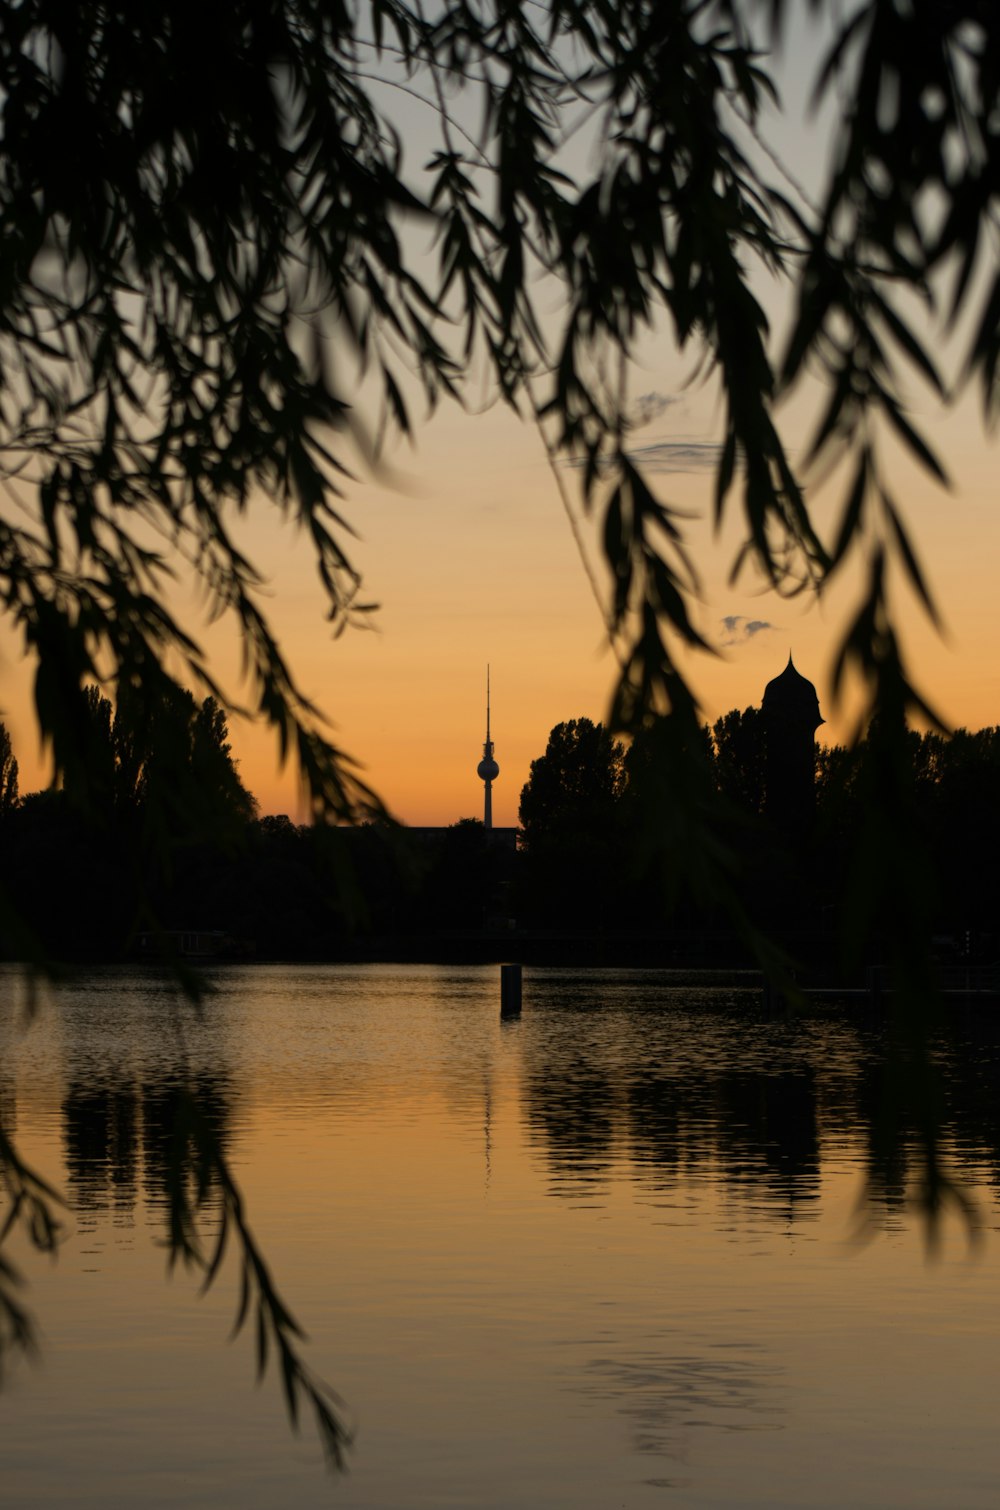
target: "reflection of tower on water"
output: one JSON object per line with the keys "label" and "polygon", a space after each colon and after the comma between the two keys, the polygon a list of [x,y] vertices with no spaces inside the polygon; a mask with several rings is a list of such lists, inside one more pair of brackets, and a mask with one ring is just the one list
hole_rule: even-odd
{"label": "reflection of tower on water", "polygon": [[484,783],[485,792],[484,807],[484,825],[487,830],[492,829],[492,782],[499,776],[499,767],[494,757],[494,746],[491,738],[490,725],[490,689],[489,666],[487,669],[486,737],[483,752],[483,757],[477,768],[477,774]]}

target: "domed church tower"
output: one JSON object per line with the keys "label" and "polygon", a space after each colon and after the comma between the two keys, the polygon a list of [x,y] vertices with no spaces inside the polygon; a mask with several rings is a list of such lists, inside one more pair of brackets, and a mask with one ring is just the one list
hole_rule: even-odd
{"label": "domed church tower", "polygon": [[486,737],[483,750],[483,757],[477,767],[477,774],[484,783],[485,790],[484,813],[484,825],[487,830],[492,830],[492,782],[499,776],[499,767],[494,757],[494,748],[490,732],[490,695],[489,666],[487,668]]}
{"label": "domed church tower", "polygon": [[791,653],[786,668],[766,685],[762,701],[765,741],[765,811],[772,823],[789,835],[804,835],[811,825],[815,810],[815,730],[823,723],[815,687],[794,668]]}

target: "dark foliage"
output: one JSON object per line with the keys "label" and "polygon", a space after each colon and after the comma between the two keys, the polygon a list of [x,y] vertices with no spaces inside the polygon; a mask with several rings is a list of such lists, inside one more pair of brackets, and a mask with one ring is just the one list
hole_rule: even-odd
{"label": "dark foliage", "polygon": [[764,810],[765,784],[765,740],[762,712],[757,708],[749,707],[742,711],[734,709],[718,719],[712,729],[717,781],[721,792],[749,814],[760,815]]}
{"label": "dark foliage", "polygon": [[538,924],[574,929],[605,927],[621,921],[618,902],[626,860],[622,800],[625,789],[625,749],[603,725],[582,717],[553,727],[543,756],[531,762],[529,778],[521,793],[519,812],[523,838],[524,856],[518,904]]}

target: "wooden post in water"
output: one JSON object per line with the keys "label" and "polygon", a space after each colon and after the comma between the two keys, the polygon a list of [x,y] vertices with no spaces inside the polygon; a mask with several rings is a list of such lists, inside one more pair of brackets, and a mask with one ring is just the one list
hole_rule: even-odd
{"label": "wooden post in water", "polygon": [[503,964],[501,968],[501,1017],[520,1016],[522,1000],[522,966],[518,964]]}

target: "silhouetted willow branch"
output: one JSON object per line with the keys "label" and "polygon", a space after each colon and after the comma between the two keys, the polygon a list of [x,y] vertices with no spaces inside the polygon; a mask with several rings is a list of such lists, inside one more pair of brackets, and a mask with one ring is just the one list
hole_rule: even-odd
{"label": "silhouetted willow branch", "polygon": [[[352,1436],[343,1419],[343,1402],[337,1393],[307,1366],[300,1351],[305,1335],[283,1300],[246,1216],[243,1198],[217,1136],[194,1091],[184,1086],[175,1103],[166,1170],[168,1263],[171,1269],[179,1262],[203,1273],[203,1290],[208,1290],[219,1275],[228,1246],[235,1248],[240,1269],[240,1292],[232,1336],[250,1325],[254,1331],[258,1380],[264,1376],[272,1356],[280,1379],[290,1421],[297,1429],[303,1405],[311,1411],[329,1466],[341,1468]],[[209,1221],[218,1223],[218,1230],[207,1247],[202,1228]]]}
{"label": "silhouetted willow branch", "polygon": [[[217,1137],[195,1093],[186,1088],[176,1098],[166,1169],[168,1263],[171,1269],[179,1262],[203,1272],[203,1290],[209,1290],[220,1272],[228,1245],[235,1247],[240,1267],[240,1292],[233,1337],[251,1322],[255,1334],[258,1379],[264,1376],[273,1352],[290,1420],[297,1428],[303,1404],[310,1409],[329,1465],[341,1469],[352,1436],[343,1419],[343,1401],[305,1362],[300,1351],[305,1335],[284,1302],[247,1219],[242,1195]],[[6,1357],[18,1354],[29,1358],[38,1352],[37,1332],[32,1314],[19,1296],[25,1280],[3,1248],[16,1231],[39,1253],[54,1254],[65,1224],[56,1212],[65,1202],[46,1180],[26,1164],[0,1124],[0,1178],[7,1208],[0,1230],[0,1378]],[[208,1253],[202,1229],[206,1221],[219,1224]]]}
{"label": "silhouetted willow branch", "polygon": [[43,1177],[25,1163],[0,1122],[0,1182],[7,1207],[0,1229],[0,1380],[3,1374],[5,1360],[8,1354],[34,1355],[37,1351],[37,1335],[33,1317],[18,1295],[25,1282],[19,1270],[4,1251],[4,1246],[15,1232],[21,1232],[33,1249],[39,1253],[54,1254],[63,1225],[55,1210],[63,1204],[61,1196]]}

